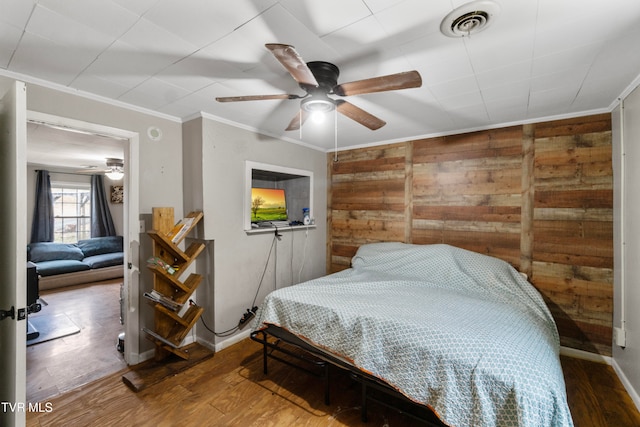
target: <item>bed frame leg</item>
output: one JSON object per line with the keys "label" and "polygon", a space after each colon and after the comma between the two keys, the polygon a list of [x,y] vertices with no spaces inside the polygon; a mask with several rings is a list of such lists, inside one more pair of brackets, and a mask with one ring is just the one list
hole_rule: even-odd
{"label": "bed frame leg", "polygon": [[[266,331],[258,331],[251,334],[251,339],[263,345],[263,374],[268,375],[268,359],[271,357],[290,366],[300,369],[315,376],[323,378],[324,386],[324,400],[326,405],[330,405],[330,363],[325,360],[320,360],[314,361],[285,349],[278,347],[279,337],[275,344],[268,342],[268,335]],[[322,373],[295,364],[290,361],[281,358],[269,352],[270,346],[275,351],[280,351],[303,362],[310,363],[316,367],[322,369]],[[256,337],[259,333],[262,338]],[[295,347],[303,348],[294,344]]]}
{"label": "bed frame leg", "polygon": [[330,405],[330,388],[329,367],[329,363],[325,363],[324,366],[324,378],[325,392],[325,396],[324,400],[326,405]]}
{"label": "bed frame leg", "polygon": [[263,372],[266,376],[268,373],[268,368],[267,364],[268,356],[267,335],[265,332],[262,332],[264,341],[263,346]]}
{"label": "bed frame leg", "polygon": [[367,422],[367,387],[365,381],[361,381],[361,401],[362,399],[361,408],[361,421],[365,423]]}

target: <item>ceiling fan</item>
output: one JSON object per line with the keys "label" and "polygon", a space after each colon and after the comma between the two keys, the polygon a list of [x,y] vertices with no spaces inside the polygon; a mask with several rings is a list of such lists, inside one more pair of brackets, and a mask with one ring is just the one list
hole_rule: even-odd
{"label": "ceiling fan", "polygon": [[116,181],[121,179],[124,175],[124,162],[122,159],[110,158],[106,158],[106,164],[107,168],[103,169],[99,169],[95,166],[88,166],[76,172],[81,173],[96,174],[103,173],[110,179]]}
{"label": "ceiling fan", "polygon": [[380,92],[420,87],[422,83],[421,75],[416,70],[339,84],[337,83],[339,72],[338,67],[331,63],[322,61],[316,61],[305,63],[294,47],[286,44],[271,43],[265,45],[296,81],[306,93],[305,95],[285,94],[220,97],[215,98],[219,102],[228,102],[285,99],[301,99],[300,106],[300,111],[291,121],[286,129],[287,131],[296,130],[313,114],[323,114],[334,110],[372,130],[376,130],[384,126],[386,122],[345,100],[332,98],[328,95],[347,96]]}

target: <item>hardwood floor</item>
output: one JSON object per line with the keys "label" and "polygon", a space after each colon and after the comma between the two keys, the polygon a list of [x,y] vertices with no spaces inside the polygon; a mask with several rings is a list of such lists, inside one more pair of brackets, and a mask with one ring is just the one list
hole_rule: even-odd
{"label": "hardwood floor", "polygon": [[123,369],[127,367],[122,355],[116,350],[117,335],[125,329],[120,323],[120,279],[40,292],[40,296],[48,305],[43,304],[42,310],[28,318],[64,313],[81,329],[79,333],[49,341],[27,346],[27,402],[42,402]]}
{"label": "hardwood floor", "polygon": [[611,366],[568,357],[561,358],[567,391],[568,400],[575,426],[604,426],[640,426],[640,415],[631,398],[618,378]]}
{"label": "hardwood floor", "polygon": [[[425,425],[375,403],[369,403],[369,422],[360,422],[360,388],[338,368],[332,371],[330,406],[324,404],[321,380],[277,362],[270,362],[269,376],[262,373],[262,347],[248,338],[216,354],[211,358],[192,368],[138,393],[132,391],[121,381],[124,370],[47,401],[52,409],[48,412],[31,412],[26,415],[28,426],[206,426],[412,426]],[[569,401],[576,427],[640,426],[640,414],[618,380],[610,366],[577,359],[562,357]]]}

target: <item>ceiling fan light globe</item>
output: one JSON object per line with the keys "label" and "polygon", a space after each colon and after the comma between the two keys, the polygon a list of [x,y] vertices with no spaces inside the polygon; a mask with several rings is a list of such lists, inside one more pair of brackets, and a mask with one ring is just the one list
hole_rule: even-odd
{"label": "ceiling fan light globe", "polygon": [[335,102],[331,99],[326,96],[312,96],[301,101],[301,108],[306,111],[310,113],[326,113],[335,110]]}
{"label": "ceiling fan light globe", "polygon": [[326,112],[322,111],[313,111],[310,117],[313,122],[317,124],[321,124],[324,123],[326,116]]}
{"label": "ceiling fan light globe", "polygon": [[120,180],[124,177],[124,173],[122,169],[118,167],[115,167],[105,173],[105,176],[111,180],[116,181]]}
{"label": "ceiling fan light globe", "polygon": [[105,160],[108,168],[109,168],[107,172],[105,172],[105,176],[110,179],[116,181],[122,179],[124,175],[124,163],[122,159],[109,158]]}

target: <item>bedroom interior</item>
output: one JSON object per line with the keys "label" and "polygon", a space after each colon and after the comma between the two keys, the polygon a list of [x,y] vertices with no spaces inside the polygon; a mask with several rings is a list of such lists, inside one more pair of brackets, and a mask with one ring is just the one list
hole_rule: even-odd
{"label": "bedroom interior", "polygon": [[[140,136],[134,144],[139,163],[125,165],[125,204],[135,201],[135,209],[122,212],[131,269],[125,272],[127,318],[134,323],[126,358],[135,364],[154,358],[154,344],[139,330],[154,323],[154,309],[141,298],[154,281],[144,262],[151,253],[150,214],[155,207],[173,207],[178,219],[195,210],[205,214],[190,238],[207,246],[192,268],[204,278],[192,300],[205,311],[184,343],[197,342],[215,351],[212,358],[167,381],[189,394],[204,394],[196,379],[224,381],[237,398],[253,387],[286,389],[292,380],[295,393],[274,393],[312,407],[312,414],[324,411],[321,385],[274,364],[272,373],[261,375],[261,347],[250,341],[251,327],[237,322],[274,291],[349,269],[359,248],[372,242],[400,242],[422,245],[446,244],[501,259],[523,274],[544,299],[558,329],[562,365],[574,425],[605,425],[614,421],[605,401],[623,392],[620,425],[634,425],[640,400],[636,267],[638,229],[633,220],[639,201],[633,189],[637,179],[640,63],[628,50],[640,37],[632,25],[640,10],[634,1],[614,0],[626,12],[618,29],[594,23],[615,13],[589,3],[573,10],[546,2],[471,2],[500,8],[485,16],[492,24],[481,32],[454,37],[443,35],[439,25],[448,12],[467,7],[465,1],[440,1],[429,7],[414,0],[352,0],[336,3],[345,16],[329,18],[331,6],[317,6],[310,2],[244,0],[234,12],[211,5],[174,6],[165,1],[89,3],[122,22],[110,29],[84,3],[69,8],[44,0],[10,4],[10,20],[0,18],[0,24],[10,36],[10,54],[1,53],[0,92],[15,81],[25,81],[28,117],[47,115],[71,129],[78,123],[94,124]],[[310,227],[251,230],[246,203],[248,161],[310,176]],[[319,95],[292,95],[308,89],[287,66],[287,61],[321,60],[339,67],[339,83],[418,70],[422,83],[386,87],[379,93],[345,94],[357,115],[338,110],[338,89],[326,95],[335,113],[323,129],[305,117],[303,101]],[[42,425],[76,415],[88,421],[93,416],[76,409],[101,388],[123,400],[121,372],[51,400],[57,408],[53,414],[26,414],[27,421]],[[74,61],[64,52],[75,47],[74,31],[92,41]],[[229,401],[215,409],[221,420],[244,420]],[[583,370],[596,372],[592,362],[609,369],[597,377],[610,388],[597,390]],[[264,45],[277,42],[305,57],[281,58]],[[559,21],[593,23],[591,33],[579,26],[575,34],[563,34]],[[198,10],[218,24],[215,37],[206,33]],[[288,220],[304,221],[303,210],[288,201]],[[216,102],[216,97],[255,97],[271,97],[241,102]],[[579,404],[593,407],[593,420],[574,413]],[[378,130],[367,129],[368,113],[386,123]],[[350,409],[360,406],[357,386],[347,385],[356,396],[347,398]],[[397,417],[372,404],[371,417]],[[192,22],[190,32],[171,19],[179,16]],[[159,401],[151,390],[128,396]],[[514,31],[512,18],[526,15],[520,32]],[[225,358],[236,351],[247,358],[232,362]],[[343,423],[360,425],[357,413]],[[579,389],[593,389],[594,396],[581,396]],[[57,142],[58,154],[73,159]],[[576,385],[568,379],[573,373],[583,381]],[[39,48],[50,52],[38,59]],[[305,417],[293,409],[294,420]],[[96,149],[93,155],[111,159]],[[260,416],[271,413],[264,404]],[[345,386],[341,378],[331,387]]]}

